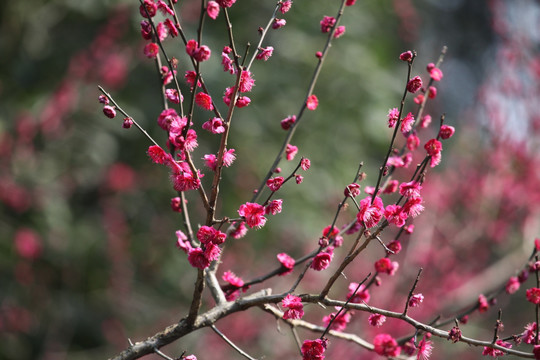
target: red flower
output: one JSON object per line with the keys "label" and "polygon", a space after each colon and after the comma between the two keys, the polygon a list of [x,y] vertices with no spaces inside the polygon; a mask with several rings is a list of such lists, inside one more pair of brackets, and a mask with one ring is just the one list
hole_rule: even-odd
{"label": "red flower", "polygon": [[379,334],[373,339],[374,351],[378,354],[384,356],[388,356],[393,357],[397,356],[401,353],[401,349],[394,338],[388,334]]}
{"label": "red flower", "polygon": [[406,87],[408,92],[414,93],[418,91],[422,86],[422,79],[418,76],[416,76],[411,79],[408,82]]}
{"label": "red flower", "polygon": [[539,305],[540,303],[540,288],[531,288],[526,291],[526,297],[528,301],[534,304]]}
{"label": "red flower", "polygon": [[328,340],[317,339],[315,340],[305,340],[301,347],[301,352],[304,360],[323,360],[325,357],[324,353],[327,347]]}
{"label": "red flower", "polygon": [[265,225],[267,219],[264,217],[265,211],[264,207],[262,205],[255,203],[250,203],[248,202],[242,205],[241,205],[238,211],[239,215],[245,218],[246,222],[250,228],[257,227],[259,228]]}

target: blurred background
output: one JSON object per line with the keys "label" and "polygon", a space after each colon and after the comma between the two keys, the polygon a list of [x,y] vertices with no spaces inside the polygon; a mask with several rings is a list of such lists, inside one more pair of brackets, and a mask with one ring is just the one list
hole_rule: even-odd
{"label": "blurred background", "polygon": [[[150,162],[145,151],[151,143],[135,129],[123,130],[121,117],[106,119],[97,100],[99,84],[163,146],[167,135],[155,125],[163,106],[155,63],[144,56],[139,27],[140,18],[137,1],[22,1],[0,3],[0,352],[1,359],[91,359],[111,357],[126,347],[129,342],[146,338],[185,315],[196,274],[176,245],[175,231],[183,228],[181,216],[170,210],[170,198],[175,196],[166,169]],[[227,244],[219,273],[229,269],[247,281],[277,266],[276,254],[285,251],[296,258],[315,248],[323,228],[331,222],[346,185],[350,183],[361,160],[368,178],[361,184],[373,186],[390,137],[385,114],[399,104],[407,69],[397,56],[409,48],[418,51],[414,72],[427,80],[426,65],[437,60],[443,46],[448,46],[437,98],[427,106],[435,125],[421,134],[422,142],[434,136],[440,114],[457,130],[454,138],[444,142],[442,165],[429,171],[423,191],[426,211],[415,220],[415,232],[402,240],[403,251],[394,258],[401,264],[395,277],[381,276],[382,286],[372,289],[372,305],[399,311],[420,266],[425,269],[417,291],[427,296],[423,306],[411,314],[426,322],[474,305],[480,293],[488,295],[526,267],[535,237],[540,237],[540,162],[538,155],[540,120],[537,109],[540,71],[540,7],[536,1],[398,1],[360,2],[347,8],[341,22],[347,33],[335,40],[314,91],[320,101],[318,110],[306,113],[292,141],[313,164],[301,185],[286,185],[278,196],[284,199],[284,212],[271,218],[265,227]],[[298,112],[317,61],[314,55],[327,41],[318,24],[324,15],[335,16],[339,1],[296,1],[285,16],[287,26],[270,32],[265,45],[276,48],[268,62],[255,62],[252,69],[256,81],[249,107],[236,111],[228,148],[236,149],[237,161],[224,172],[218,216],[235,216],[264,176],[285,136],[279,120]],[[220,321],[216,326],[253,356],[298,358],[289,329],[277,330],[275,320],[255,308]],[[489,341],[498,308],[503,308],[504,336],[519,334],[534,317],[534,307],[524,299],[525,288],[535,286],[533,275],[514,296],[500,295],[488,312],[473,315],[463,334]],[[276,2],[239,0],[230,11],[237,43],[242,51],[247,42],[257,43],[259,26],[265,26]],[[204,43],[212,48],[212,57],[203,67],[203,77],[217,100],[234,78],[221,70],[219,53],[227,42],[222,14],[215,22],[207,19]],[[199,359],[240,357],[207,328],[164,348],[171,357],[194,353]],[[361,281],[385,251],[373,245],[336,285],[331,297],[345,300],[349,281]],[[369,327],[366,314],[356,314],[347,330],[369,340],[378,332],[388,332],[397,337],[414,334],[411,328],[390,321],[379,330]],[[477,359],[482,350],[437,339],[432,359]],[[199,130],[210,114],[197,110],[195,115],[199,146],[193,157],[202,170],[204,154],[217,152],[216,136]],[[183,0],[177,6],[188,38],[195,38],[200,2]],[[332,340],[327,358],[369,359],[373,354],[342,341]],[[309,273],[298,292],[317,292],[333,267],[323,273]],[[179,73],[190,69],[179,39],[166,39],[167,49],[180,60]],[[187,193],[193,225],[204,223],[204,212],[195,193]],[[307,319],[322,325],[322,316],[333,311],[307,307]],[[296,273],[270,282],[278,292],[290,288]],[[352,208],[338,222],[339,227],[355,217]],[[281,163],[284,176],[294,169],[296,162]],[[387,230],[383,240],[390,242],[396,234]],[[300,330],[302,340],[317,337]],[[409,100],[405,111],[414,111],[416,105]],[[403,171],[397,178],[405,180],[411,174]],[[334,267],[344,254],[337,250]],[[209,187],[210,172],[202,183]],[[345,238],[346,249],[353,238]]]}

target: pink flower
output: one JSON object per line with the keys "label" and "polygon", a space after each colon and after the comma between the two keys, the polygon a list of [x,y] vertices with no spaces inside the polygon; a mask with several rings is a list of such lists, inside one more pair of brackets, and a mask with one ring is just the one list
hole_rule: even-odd
{"label": "pink flower", "polygon": [[345,32],[346,30],[345,26],[338,26],[335,31],[334,34],[334,38],[338,38],[342,36]]}
{"label": "pink flower", "polygon": [[[331,327],[331,329],[338,331],[342,331],[346,329],[347,324],[349,323],[351,319],[351,315],[350,313],[345,311],[341,311],[337,317],[336,316],[337,312],[332,313],[329,315],[323,317],[323,321],[327,327],[332,319],[333,321]],[[336,310],[338,310],[338,312],[340,308],[336,306]]]}
{"label": "pink flower", "polygon": [[301,165],[302,170],[306,171],[310,169],[311,164],[310,160],[307,158],[303,158],[302,157],[300,167]]}
{"label": "pink flower", "polygon": [[282,201],[281,199],[277,199],[269,202],[267,206],[265,208],[265,214],[270,214],[275,215],[281,212],[282,210]]}
{"label": "pink flower", "polygon": [[208,154],[204,155],[203,159],[205,162],[205,166],[206,166],[213,171],[215,171],[217,167],[217,159],[216,155],[212,154]]}
{"label": "pink flower", "polygon": [[109,118],[114,118],[116,115],[116,111],[114,107],[109,105],[105,105],[103,108],[103,113]]}
{"label": "pink flower", "polygon": [[188,255],[188,260],[191,265],[196,268],[203,269],[207,268],[209,266],[210,262],[204,253],[204,251],[200,248],[193,248],[189,250]]}
{"label": "pink flower", "polygon": [[431,124],[432,118],[430,115],[426,115],[422,117],[420,121],[420,127],[422,128],[426,128]]}
{"label": "pink flower", "polygon": [[412,51],[407,51],[402,53],[401,53],[399,57],[400,60],[408,62],[412,60],[413,56],[413,55]]}
{"label": "pink flower", "polygon": [[505,287],[506,293],[511,294],[512,294],[518,291],[520,287],[520,283],[518,278],[515,276],[511,277],[510,278]]}
{"label": "pink flower", "polygon": [[211,51],[209,47],[205,45],[202,45],[196,49],[193,55],[192,54],[193,58],[199,62],[201,62],[205,61],[209,59],[211,55]]}
{"label": "pink flower", "polygon": [[291,115],[281,121],[281,126],[284,130],[288,130],[295,122],[296,121],[296,117],[295,115]]}
{"label": "pink flower", "polygon": [[349,197],[354,197],[358,196],[361,192],[361,187],[359,184],[355,183],[348,184],[344,191],[344,196]]}
{"label": "pink flower", "polygon": [[143,4],[139,6],[139,11],[141,16],[145,18],[149,18],[147,16],[154,17],[157,11],[157,4],[156,4],[151,0],[144,0]]}
{"label": "pink flower", "polygon": [[237,0],[217,0],[218,4],[222,7],[224,8],[228,8],[232,6],[236,1]]}
{"label": "pink flower", "polygon": [[322,33],[326,33],[330,32],[332,28],[335,24],[336,23],[336,19],[334,17],[328,16],[324,16],[322,20],[320,21],[321,29]]}
{"label": "pink flower", "polygon": [[190,41],[187,41],[185,49],[186,49],[186,52],[188,55],[193,57],[195,55],[198,48],[198,43],[196,40],[192,39],[188,40]]}
{"label": "pink flower", "polygon": [[384,315],[378,314],[371,314],[368,319],[368,321],[371,326],[378,327],[382,326],[386,320],[386,318]]}
{"label": "pink flower", "polygon": [[227,167],[231,166],[235,159],[236,159],[236,155],[234,154],[235,150],[236,149],[228,149],[230,150],[225,149],[225,151],[223,155],[223,164],[226,168]]}
{"label": "pink flower", "polygon": [[534,343],[536,338],[537,324],[535,323],[530,323],[525,326],[525,331],[521,334],[521,338],[524,342],[528,344],[532,344]]}
{"label": "pink flower", "polygon": [[212,110],[214,109],[210,95],[207,94],[203,92],[200,92],[196,94],[195,100],[196,104],[203,108],[204,109],[208,110]]}
{"label": "pink flower", "polygon": [[303,181],[303,176],[296,174],[295,175],[295,180],[296,184],[301,184]]}
{"label": "pink flower", "polygon": [[157,120],[158,124],[163,130],[168,131],[170,130],[172,124],[176,124],[177,127],[182,128],[187,124],[187,118],[182,118],[178,115],[174,109],[170,108],[162,111]]}
{"label": "pink flower", "polygon": [[428,91],[428,96],[431,100],[432,99],[436,98],[437,94],[437,88],[433,86],[429,86]]}
{"label": "pink flower", "polygon": [[197,190],[200,186],[200,179],[202,176],[202,174],[198,173],[198,177],[195,177],[192,171],[188,168],[178,169],[171,174],[171,179],[173,183],[173,188],[177,191]]}
{"label": "pink flower", "polygon": [[411,133],[407,138],[407,148],[411,151],[413,151],[417,149],[420,143],[420,140],[416,134],[417,133]]}
{"label": "pink flower", "polygon": [[413,101],[417,104],[421,104],[423,103],[425,98],[424,94],[418,94],[414,99]]}
{"label": "pink flower", "polygon": [[441,80],[443,76],[443,72],[438,68],[435,67],[435,64],[431,63],[430,62],[427,66],[427,70],[430,74],[430,77],[435,81],[439,81]]}
{"label": "pink flower", "polygon": [[[485,346],[482,355],[486,356],[487,355],[494,357],[504,356],[505,352],[501,350]],[[502,340],[498,340],[494,343],[503,347],[507,348],[511,348],[512,344],[505,342]]]}
{"label": "pink flower", "polygon": [[292,5],[292,1],[290,0],[280,1],[280,7],[279,9],[282,14],[284,14],[289,11]]}
{"label": "pink flower", "polygon": [[301,352],[303,357],[302,360],[323,360],[325,357],[324,353],[327,347],[328,340],[315,339],[317,340],[305,340],[301,347]]}
{"label": "pink flower", "polygon": [[149,21],[145,20],[144,20],[140,22],[141,30],[141,35],[145,40],[149,40],[151,39],[152,31],[152,27]]}
{"label": "pink flower", "polygon": [[289,293],[282,301],[282,306],[289,309],[284,312],[283,319],[300,319],[303,317],[304,313],[303,309],[303,305],[300,298]]}
{"label": "pink flower", "polygon": [[409,306],[412,307],[417,307],[423,302],[424,298],[425,297],[421,294],[416,294],[412,296],[411,297],[409,300]]}
{"label": "pink flower", "polygon": [[394,254],[398,254],[401,251],[402,247],[401,243],[397,240],[394,240],[387,245],[388,249],[390,249]]}
{"label": "pink flower", "polygon": [[286,151],[286,157],[288,161],[292,161],[297,153],[298,151],[298,147],[295,146],[290,144],[287,144]]}
{"label": "pink flower", "polygon": [[163,22],[159,22],[156,28],[156,30],[159,40],[163,42],[166,38],[168,35],[168,29]]}
{"label": "pink flower", "polygon": [[408,92],[414,93],[418,91],[422,86],[422,81],[420,77],[418,76],[416,76],[411,79],[408,82],[406,87]]}
{"label": "pink flower", "polygon": [[318,99],[316,95],[312,94],[307,98],[306,105],[309,110],[315,110],[318,106]]}
{"label": "pink flower", "polygon": [[183,96],[180,94],[179,94],[178,90],[174,89],[166,89],[165,93],[168,100],[176,104],[179,104],[182,100],[183,102]]}
{"label": "pink flower", "polygon": [[286,25],[286,20],[282,19],[275,18],[273,23],[272,24],[272,28],[274,29],[278,29]]}
{"label": "pink flower", "polygon": [[239,215],[245,218],[246,222],[250,228],[256,227],[260,228],[265,225],[267,219],[264,217],[265,211],[264,207],[260,204],[248,202],[242,205],[241,205],[238,211]]}
{"label": "pink flower", "polygon": [[251,91],[255,81],[252,77],[252,75],[250,71],[242,71],[241,73],[241,77],[239,85],[239,91],[242,92],[249,92]]}
{"label": "pink flower", "polygon": [[256,59],[266,61],[272,56],[274,48],[270,46],[267,46],[269,47],[259,49],[260,52],[256,55]]}
{"label": "pink flower", "polygon": [[526,290],[526,297],[528,301],[534,304],[539,305],[540,303],[540,288],[531,288]]}
{"label": "pink flower", "polygon": [[399,109],[397,108],[393,108],[391,109],[390,109],[387,116],[388,118],[388,126],[389,128],[393,128],[398,120],[399,118]]}
{"label": "pink flower", "polygon": [[277,260],[281,263],[282,267],[287,270],[285,270],[278,275],[282,276],[291,273],[293,270],[295,265],[295,261],[292,257],[285,253],[281,253],[277,255]]}
{"label": "pink flower", "polygon": [[[230,236],[235,239],[239,239],[243,237],[247,234],[248,229],[246,227],[244,222],[242,222],[237,226],[236,226],[235,230],[231,231]],[[233,223],[233,227],[235,224],[236,223]]]}
{"label": "pink flower", "polygon": [[223,122],[220,118],[214,117],[208,121],[204,123],[203,122],[202,128],[214,134],[219,134],[225,132],[225,128]]}
{"label": "pink flower", "polygon": [[359,205],[360,209],[357,215],[357,220],[362,223],[363,223],[366,228],[370,228],[376,225],[381,219],[383,215],[384,207],[383,203],[381,198],[377,196],[371,205],[371,197],[366,197],[365,199],[361,200]]}
{"label": "pink flower", "polygon": [[540,358],[540,345],[534,345],[533,350],[533,355],[534,355],[536,360],[539,360]]}
{"label": "pink flower", "polygon": [[162,148],[157,145],[153,145],[148,148],[147,153],[148,155],[154,163],[159,164],[167,164],[173,161],[172,156],[164,151]]}
{"label": "pink flower", "polygon": [[[184,77],[186,81],[190,86],[192,89],[194,85],[197,75],[195,71],[186,71]],[[197,86],[200,87],[201,85],[200,81],[198,79],[197,81]]]}
{"label": "pink flower", "polygon": [[374,350],[378,355],[393,357],[397,356],[401,353],[401,349],[398,345],[395,339],[388,334],[379,334],[373,339]]}
{"label": "pink flower", "polygon": [[175,37],[179,35],[179,31],[178,29],[172,21],[171,19],[166,19],[164,23],[168,30],[168,33],[173,37]]}
{"label": "pink flower", "polygon": [[352,282],[351,281],[348,288],[347,299],[351,299],[350,300],[351,303],[356,303],[369,302],[370,298],[370,295],[369,290],[365,288],[365,285],[360,285],[360,287],[358,287],[358,283]]}
{"label": "pink flower", "polygon": [[249,97],[245,96],[241,96],[237,99],[236,106],[239,108],[245,107],[249,105],[251,101],[251,100]]}
{"label": "pink flower", "polygon": [[451,137],[452,137],[455,132],[455,128],[451,126],[447,125],[442,125],[440,128],[439,133],[439,137],[442,139],[447,139]]}
{"label": "pink flower", "polygon": [[432,353],[433,348],[431,340],[430,342],[425,334],[424,336],[420,342],[419,341],[418,347],[417,360],[428,360]]}
{"label": "pink flower", "polygon": [[241,278],[237,276],[231,271],[227,271],[222,275],[222,279],[232,285],[238,288],[242,288],[244,286],[244,282]]}
{"label": "pink flower", "polygon": [[158,9],[161,11],[164,16],[171,15],[171,16],[174,15],[174,11],[162,0],[159,0],[157,4]]}
{"label": "pink flower", "polygon": [[425,149],[430,156],[434,156],[438,154],[442,151],[442,146],[441,142],[435,139],[430,139],[424,146]]}
{"label": "pink flower", "polygon": [[209,17],[215,20],[218,17],[220,9],[219,4],[215,1],[211,1],[208,1],[206,10]]}
{"label": "pink flower", "polygon": [[317,254],[314,258],[312,263],[311,264],[311,268],[317,271],[320,271],[324,270],[329,267],[331,261],[333,257],[333,250],[328,250],[332,247],[329,247],[326,252],[321,252]]}
{"label": "pink flower", "polygon": [[192,248],[190,242],[189,242],[187,237],[181,230],[177,230],[176,232],[177,240],[176,246],[187,254],[189,254],[189,253]]}
{"label": "pink flower", "polygon": [[346,2],[346,6],[351,6],[355,4],[356,0],[347,0]]}
{"label": "pink flower", "polygon": [[489,308],[489,304],[485,295],[481,294],[480,294],[478,298],[478,311],[481,313],[486,312],[488,309]]}
{"label": "pink flower", "polygon": [[416,181],[413,180],[413,181],[405,183],[400,184],[399,189],[399,193],[404,196],[407,197],[419,197],[420,195],[420,191],[422,188],[421,184]]}
{"label": "pink flower", "polygon": [[402,227],[409,216],[406,213],[402,211],[402,207],[398,205],[392,204],[388,205],[384,211],[384,216],[387,220],[389,223],[394,224],[398,227]]}
{"label": "pink flower", "polygon": [[283,177],[279,176],[277,177],[268,179],[266,183],[266,184],[270,189],[270,190],[274,192],[278,190],[279,190],[283,183],[284,179]]}
{"label": "pink flower", "polygon": [[128,129],[132,127],[133,123],[133,119],[129,117],[127,117],[123,119],[122,127],[126,129]]}
{"label": "pink flower", "polygon": [[179,197],[175,197],[171,199],[171,209],[175,212],[182,212],[182,205],[181,198]]}
{"label": "pink flower", "polygon": [[393,276],[394,266],[390,259],[385,257],[386,258],[382,258],[375,262],[374,266],[376,271],[380,273],[386,273]]}
{"label": "pink flower", "polygon": [[399,181],[397,180],[392,180],[387,183],[387,185],[383,188],[382,193],[385,194],[389,194],[393,193],[397,191],[399,185]]}
{"label": "pink flower", "polygon": [[402,119],[401,124],[401,129],[400,129],[403,134],[406,134],[411,131],[415,121],[413,114],[410,111],[406,116],[406,117]]}
{"label": "pink flower", "polygon": [[402,211],[408,215],[409,216],[415,217],[419,215],[424,209],[424,207],[422,204],[422,198],[420,197],[410,197],[404,205],[403,204]]}

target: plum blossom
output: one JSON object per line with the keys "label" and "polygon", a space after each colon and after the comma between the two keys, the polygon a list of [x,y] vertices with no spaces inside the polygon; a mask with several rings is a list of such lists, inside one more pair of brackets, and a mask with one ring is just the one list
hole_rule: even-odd
{"label": "plum blossom", "polygon": [[408,303],[410,307],[418,307],[423,301],[424,300],[424,296],[421,294],[415,294],[409,299],[409,303]]}
{"label": "plum blossom", "polygon": [[409,80],[406,87],[408,92],[415,93],[422,87],[422,79],[418,76],[416,76]]}
{"label": "plum blossom", "polygon": [[334,312],[329,315],[323,317],[323,321],[326,326],[328,326],[332,320],[331,329],[338,331],[342,331],[346,329],[347,325],[351,319],[351,314],[346,311],[339,311],[342,307],[336,307],[337,312]]}
{"label": "plum blossom", "polygon": [[393,128],[397,122],[399,118],[399,109],[397,108],[393,108],[391,109],[390,109],[387,116],[388,120],[388,126],[389,128]]}
{"label": "plum blossom", "polygon": [[282,301],[282,306],[288,309],[284,312],[283,319],[300,319],[304,316],[303,305],[300,298],[291,294],[288,294]]}
{"label": "plum blossom", "polygon": [[371,326],[378,327],[382,326],[386,320],[386,318],[384,315],[378,314],[371,314],[368,319],[368,321]]}
{"label": "plum blossom", "polygon": [[317,109],[319,103],[318,99],[316,95],[312,94],[307,98],[306,105],[309,110],[316,110],[316,107]]}
{"label": "plum blossom", "polygon": [[288,161],[292,161],[298,152],[298,147],[290,144],[287,144],[286,151],[286,158]]}
{"label": "plum blossom", "polygon": [[218,17],[220,10],[219,4],[215,1],[211,1],[208,1],[206,11],[208,16],[214,20]]}
{"label": "plum blossom", "polygon": [[384,334],[379,334],[375,336],[374,341],[373,339],[374,351],[378,354],[384,356],[393,357],[397,356],[401,353],[401,349],[398,345],[397,342],[391,335],[382,333]]}
{"label": "plum blossom", "polygon": [[282,202],[284,202],[280,199],[276,199],[269,202],[268,205],[265,206],[265,214],[270,214],[275,215],[282,212]]}
{"label": "plum blossom", "polygon": [[238,211],[239,215],[245,218],[247,225],[251,228],[255,227],[260,228],[265,225],[267,219],[264,217],[265,211],[264,207],[260,204],[248,202],[242,205],[241,205]]}
{"label": "plum blossom", "polygon": [[370,294],[368,289],[366,289],[365,285],[361,285],[358,287],[359,284],[354,282],[349,283],[347,298],[348,300],[349,298],[351,303],[356,303],[369,302],[370,298]]}
{"label": "plum blossom", "polygon": [[282,267],[286,269],[287,270],[279,274],[281,276],[291,273],[293,270],[295,265],[295,261],[292,257],[285,253],[281,253],[277,255],[277,260],[281,263]]}
{"label": "plum blossom", "polygon": [[268,47],[259,49],[259,53],[256,55],[256,59],[258,60],[262,60],[266,61],[272,56],[274,48],[272,46],[268,46]]}
{"label": "plum blossom", "polygon": [[371,197],[367,197],[360,201],[359,206],[360,210],[357,214],[357,220],[365,225],[366,228],[370,228],[376,225],[381,219],[383,215],[384,210],[384,206],[381,198],[377,196],[371,204]]}
{"label": "plum blossom", "polygon": [[324,353],[326,349],[328,344],[328,340],[324,339],[317,339],[315,340],[305,340],[301,347],[301,352],[303,357],[302,360],[323,360],[325,357]]}

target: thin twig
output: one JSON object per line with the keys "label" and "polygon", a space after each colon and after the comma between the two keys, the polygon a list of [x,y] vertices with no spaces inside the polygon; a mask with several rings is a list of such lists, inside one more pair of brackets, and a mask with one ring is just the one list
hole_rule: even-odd
{"label": "thin twig", "polygon": [[222,338],[228,344],[236,351],[241,355],[246,358],[250,360],[258,360],[252,357],[236,345],[220,331],[217,329],[215,325],[211,325],[212,330]]}

